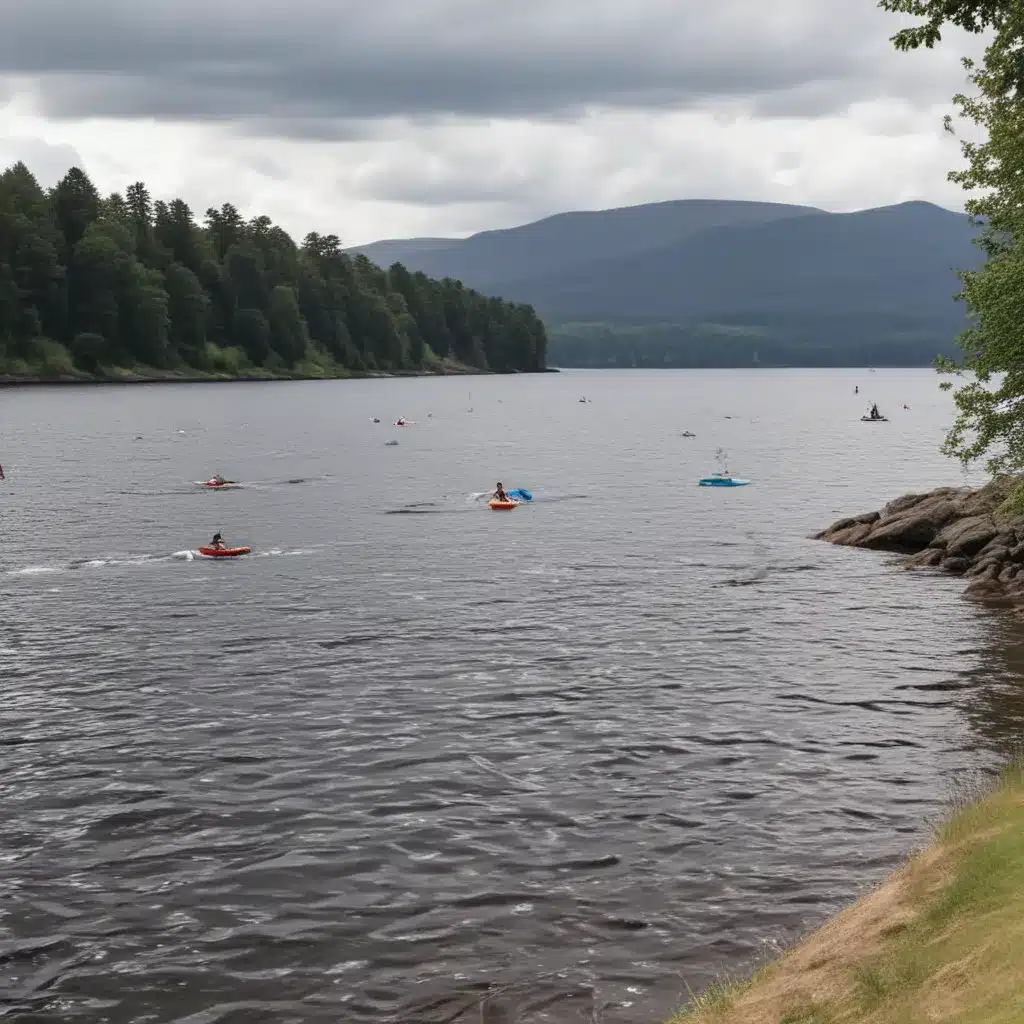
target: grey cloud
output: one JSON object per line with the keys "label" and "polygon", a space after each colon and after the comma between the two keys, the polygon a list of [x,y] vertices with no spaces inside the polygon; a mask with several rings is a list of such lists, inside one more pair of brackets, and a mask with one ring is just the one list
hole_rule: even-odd
{"label": "grey cloud", "polygon": [[[0,43],[0,74],[35,79],[43,114],[60,118],[105,117],[236,121],[257,132],[269,126],[295,137],[335,137],[335,126],[376,118],[454,115],[538,118],[575,117],[589,107],[643,108],[700,104],[718,99],[749,104],[751,112],[808,116],[844,109],[852,99],[885,94],[898,60],[885,37],[898,26],[866,0],[716,0],[556,0],[294,0],[286,4],[262,0],[180,0],[175,4],[129,0],[34,0],[20,5],[8,1]],[[910,93],[928,97],[949,61],[944,56],[918,66],[919,76],[901,76]]]}

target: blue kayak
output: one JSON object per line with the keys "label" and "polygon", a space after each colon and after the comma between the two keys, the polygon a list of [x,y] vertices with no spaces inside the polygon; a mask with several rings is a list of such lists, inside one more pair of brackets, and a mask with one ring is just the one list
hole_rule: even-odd
{"label": "blue kayak", "polygon": [[532,493],[524,489],[518,488],[520,489],[511,489],[506,492],[509,498],[515,500],[526,501],[528,502],[533,500]]}

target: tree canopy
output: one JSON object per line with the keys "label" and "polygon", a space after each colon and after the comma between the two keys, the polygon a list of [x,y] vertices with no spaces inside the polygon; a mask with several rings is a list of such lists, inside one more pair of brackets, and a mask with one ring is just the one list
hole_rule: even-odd
{"label": "tree canopy", "polygon": [[[963,59],[973,95],[959,94],[952,99],[959,115],[979,128],[984,141],[963,140],[960,145],[966,165],[948,176],[972,194],[965,208],[984,225],[980,240],[987,258],[982,269],[962,272],[962,296],[974,322],[959,339],[964,355],[960,365],[942,362],[939,368],[962,375],[963,383],[954,391],[958,415],[947,437],[943,450],[967,463],[986,456],[988,468],[994,472],[1024,469],[1024,4],[1019,0],[881,0],[879,6],[889,11],[919,17],[923,21],[896,34],[892,42],[902,51],[937,45],[945,24],[989,36],[982,60]],[[946,127],[955,130],[951,116]]]}
{"label": "tree canopy", "polygon": [[532,307],[485,296],[451,279],[436,281],[396,263],[388,271],[343,251],[338,235],[309,233],[299,246],[265,215],[246,220],[230,202],[207,210],[200,225],[184,200],[155,201],[142,181],[103,199],[84,171],[73,167],[55,187],[45,192],[23,162],[0,173],[0,373],[46,377],[76,373],[106,375],[121,367],[166,372],[297,374],[320,376],[366,372],[413,372],[438,368],[443,359],[494,372],[539,371],[546,367],[547,332]]}

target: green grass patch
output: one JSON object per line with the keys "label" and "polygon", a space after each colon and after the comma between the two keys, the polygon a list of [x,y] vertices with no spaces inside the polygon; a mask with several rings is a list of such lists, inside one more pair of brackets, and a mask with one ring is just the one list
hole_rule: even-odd
{"label": "green grass patch", "polygon": [[716,984],[690,1004],[671,1024],[928,1024],[1017,1024],[1024,1021],[1024,768],[1018,763],[1002,774],[990,792],[959,808],[937,831],[934,843],[883,885],[744,984],[730,988]]}

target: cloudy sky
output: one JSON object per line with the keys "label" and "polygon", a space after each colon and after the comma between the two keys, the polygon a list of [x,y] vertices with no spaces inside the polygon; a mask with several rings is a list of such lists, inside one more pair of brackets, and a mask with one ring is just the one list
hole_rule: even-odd
{"label": "cloudy sky", "polygon": [[231,200],[247,215],[266,213],[294,234],[334,231],[348,244],[413,235],[458,235],[521,223],[555,212],[697,197],[775,200],[846,210],[921,198],[959,209],[963,196],[944,176],[959,159],[955,141],[941,129],[951,96],[965,85],[958,58],[967,41],[952,34],[936,52],[895,54],[887,38],[909,22],[877,10],[870,0],[417,0],[0,0],[0,163],[24,159],[46,185],[77,162],[105,193],[143,179],[157,197],[183,196],[198,212]]}

